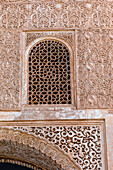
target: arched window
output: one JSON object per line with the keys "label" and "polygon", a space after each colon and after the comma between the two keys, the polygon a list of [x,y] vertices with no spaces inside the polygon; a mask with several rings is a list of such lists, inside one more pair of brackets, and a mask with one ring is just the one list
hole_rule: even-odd
{"label": "arched window", "polygon": [[57,40],[51,39],[47,40],[45,39],[34,44],[30,49],[28,55],[28,96],[27,94],[28,105],[32,105],[53,104],[72,104],[71,91],[71,83],[70,58],[70,54],[69,50],[65,44]]}

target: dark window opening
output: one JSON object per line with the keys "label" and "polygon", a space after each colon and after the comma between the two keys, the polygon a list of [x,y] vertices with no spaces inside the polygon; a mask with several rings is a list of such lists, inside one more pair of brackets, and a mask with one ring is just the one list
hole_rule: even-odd
{"label": "dark window opening", "polygon": [[[8,163],[0,163],[0,170],[31,170],[33,169],[29,168],[19,165]],[[40,170],[41,170],[41,169],[40,168]]]}

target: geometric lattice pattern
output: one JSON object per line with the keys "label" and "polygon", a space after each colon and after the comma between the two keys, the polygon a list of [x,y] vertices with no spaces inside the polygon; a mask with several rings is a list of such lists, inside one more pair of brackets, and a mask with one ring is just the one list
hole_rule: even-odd
{"label": "geometric lattice pattern", "polygon": [[58,41],[54,40],[47,40],[39,42],[32,47],[29,53],[29,77],[28,98],[28,103],[29,105],[48,104],[71,104],[71,92],[70,71],[70,60],[69,51],[65,45]]}

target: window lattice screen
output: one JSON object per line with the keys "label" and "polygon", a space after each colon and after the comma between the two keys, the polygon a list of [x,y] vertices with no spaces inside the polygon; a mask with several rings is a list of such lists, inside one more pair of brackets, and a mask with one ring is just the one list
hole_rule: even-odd
{"label": "window lattice screen", "polygon": [[70,71],[70,60],[69,51],[67,47],[65,45],[58,41],[54,40],[47,40],[39,42],[32,47],[29,53],[29,68],[28,97],[28,103],[29,105],[52,104],[71,104],[71,92]]}

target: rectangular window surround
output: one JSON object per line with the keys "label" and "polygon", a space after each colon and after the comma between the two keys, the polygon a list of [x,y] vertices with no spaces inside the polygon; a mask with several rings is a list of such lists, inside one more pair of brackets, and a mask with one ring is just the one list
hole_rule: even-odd
{"label": "rectangular window surround", "polygon": [[[23,108],[28,108],[47,107],[51,108],[56,107],[75,107],[76,109],[76,58],[75,47],[76,49],[75,40],[75,31],[73,30],[49,30],[51,31],[45,30],[41,31],[36,30],[38,31],[24,31],[22,34],[22,93],[21,97],[22,105]],[[28,102],[28,50],[29,52],[28,48],[29,50],[39,38],[40,41],[42,37],[49,38],[50,36],[50,40],[53,37],[57,40],[61,39],[63,42],[67,44],[67,47],[70,46],[72,50],[71,53],[71,61],[70,65],[71,71],[71,104],[47,104],[29,105]]]}

